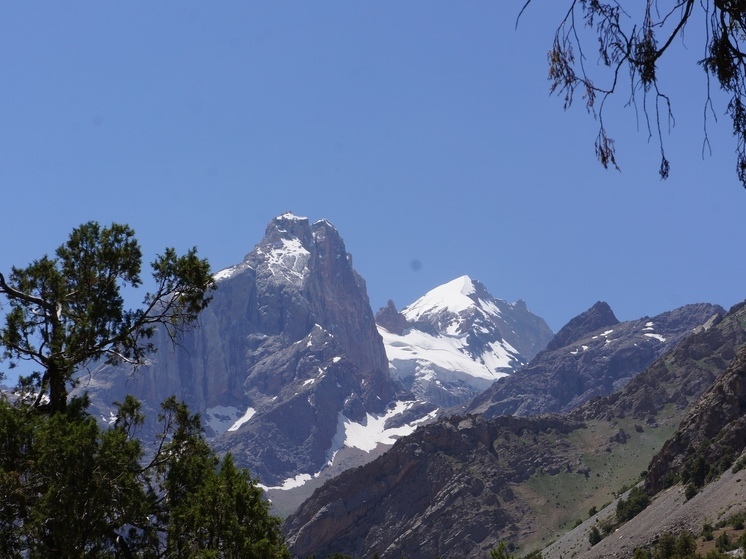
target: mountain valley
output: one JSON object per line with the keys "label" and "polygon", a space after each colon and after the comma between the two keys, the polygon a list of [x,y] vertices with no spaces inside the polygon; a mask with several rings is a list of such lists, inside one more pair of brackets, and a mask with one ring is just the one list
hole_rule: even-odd
{"label": "mountain valley", "polygon": [[[686,457],[720,432],[735,460],[746,442],[740,426],[740,385],[722,385],[728,404],[712,399],[696,403],[746,345],[746,310],[739,305],[728,312],[715,304],[691,304],[655,316],[620,322],[606,303],[600,301],[555,333],[521,301],[509,303],[493,297],[481,283],[464,275],[436,288],[398,312],[393,302],[373,314],[363,278],[355,271],[340,234],[327,220],[315,222],[287,213],[270,221],[263,239],[236,265],[215,274],[217,286],[211,305],[199,316],[197,327],[173,346],[164,331],[155,331],[156,352],[137,370],[127,366],[99,366],[79,374],[77,393],[88,392],[94,412],[103,424],[112,421],[113,403],[131,392],[140,400],[149,419],[141,433],[145,439],[156,436],[158,405],[173,393],[200,414],[212,446],[221,453],[229,452],[262,483],[276,513],[286,518],[284,528],[293,551],[299,557],[340,553],[363,558],[377,553],[382,559],[485,556],[501,542],[510,542],[519,556],[543,548],[573,529],[582,531],[589,509],[601,509],[643,478],[649,491],[656,492],[668,472],[686,469]],[[689,419],[701,434],[684,436],[676,429],[689,412],[714,406],[723,412],[719,418]],[[725,447],[715,444],[705,459],[714,461]],[[573,554],[587,544],[575,538]]]}

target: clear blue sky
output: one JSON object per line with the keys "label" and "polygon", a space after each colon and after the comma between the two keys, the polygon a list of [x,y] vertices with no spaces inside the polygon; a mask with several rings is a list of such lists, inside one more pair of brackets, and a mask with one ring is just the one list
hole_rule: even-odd
{"label": "clear blue sky", "polygon": [[127,222],[135,228],[149,259],[165,246],[198,247],[216,271],[238,262],[259,241],[270,218],[289,210],[314,220],[327,218],[339,228],[357,269],[365,279],[374,311],[392,298],[400,309],[434,287],[465,273],[482,282],[495,296],[511,301],[522,299],[555,330],[600,299],[608,302],[622,320],[655,314],[688,303],[704,301],[729,306],[746,298],[746,263],[743,250],[746,192],[736,180],[732,138],[723,100],[715,96],[718,124],[709,118],[713,155],[702,158],[704,75],[695,64],[701,45],[677,53],[661,75],[672,97],[676,126],[666,140],[673,171],[667,182],[658,179],[658,148],[619,97],[609,105],[608,127],[617,144],[622,173],[602,169],[592,153],[597,125],[580,104],[564,113],[561,100],[548,94],[546,55],[564,2],[535,0],[514,28],[522,2],[468,2],[231,1],[219,2],[5,2],[0,5],[0,271],[25,264],[60,245],[73,227],[87,220]]}

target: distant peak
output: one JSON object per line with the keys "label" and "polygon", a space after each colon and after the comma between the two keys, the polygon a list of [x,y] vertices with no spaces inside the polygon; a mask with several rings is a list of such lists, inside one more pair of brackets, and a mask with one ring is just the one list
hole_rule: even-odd
{"label": "distant peak", "polygon": [[322,218],[314,223],[313,226],[314,229],[320,227],[325,227],[331,229],[336,230],[336,227],[328,220],[324,218]]}
{"label": "distant peak", "polygon": [[567,346],[579,340],[588,334],[602,328],[617,325],[619,321],[608,304],[602,301],[598,301],[589,309],[570,320],[555,336],[545,349],[551,351]]}
{"label": "distant peak", "polygon": [[477,291],[477,284],[468,275],[463,275],[431,290],[416,301],[401,311],[408,320],[416,321],[426,314],[448,311],[456,314],[476,304],[474,296]]}
{"label": "distant peak", "polygon": [[297,216],[291,212],[285,212],[275,218],[275,221],[283,221],[287,220],[290,221],[308,221],[308,217]]}

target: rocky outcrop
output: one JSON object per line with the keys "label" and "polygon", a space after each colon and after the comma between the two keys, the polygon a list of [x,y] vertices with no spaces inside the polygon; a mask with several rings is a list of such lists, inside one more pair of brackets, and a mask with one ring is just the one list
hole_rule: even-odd
{"label": "rocky outcrop", "polygon": [[570,320],[554,337],[546,346],[545,351],[550,352],[570,345],[574,342],[577,342],[591,333],[617,325],[619,322],[609,305],[605,302],[599,301],[586,311]]}
{"label": "rocky outcrop", "polygon": [[606,396],[618,391],[659,357],[667,352],[695,330],[726,311],[717,305],[703,304],[690,305],[653,317],[619,323],[605,303],[597,303],[592,308],[572,320],[558,334],[556,338],[525,367],[510,376],[498,380],[488,390],[476,397],[467,408],[467,413],[481,413],[488,417],[511,414],[520,415],[535,415],[543,413],[566,413],[594,397]]}
{"label": "rocky outcrop", "polygon": [[625,389],[607,397],[593,400],[572,412],[571,416],[578,420],[589,420],[593,418],[622,418],[630,416],[638,420],[641,425],[656,425],[658,413],[666,406],[673,403],[681,412],[693,405],[726,369],[746,342],[746,304],[733,307],[725,316],[716,315],[702,327],[683,340],[672,350],[655,361],[642,373],[631,380]]}
{"label": "rocky outcrop", "polygon": [[386,307],[383,307],[376,313],[375,318],[377,324],[387,330],[389,332],[401,336],[409,326],[407,320],[402,313],[397,310],[393,301],[389,300]]}
{"label": "rocky outcrop", "polygon": [[[723,374],[707,390],[689,411],[673,437],[667,441],[651,463],[646,481],[646,489],[651,493],[658,492],[678,476],[691,460],[699,458],[710,468],[704,476],[711,477],[719,474],[718,468],[729,466],[731,461],[746,449],[746,348],[743,341],[739,347],[730,347],[714,360],[707,355],[702,356],[705,347],[719,344],[716,336],[708,336],[697,344],[693,344],[689,349],[691,353],[703,359],[708,359],[711,367],[720,365],[733,355],[735,349],[739,352],[732,360]],[[739,306],[729,316],[732,326],[744,328],[746,324],[746,308]],[[698,484],[705,480],[699,479]]]}

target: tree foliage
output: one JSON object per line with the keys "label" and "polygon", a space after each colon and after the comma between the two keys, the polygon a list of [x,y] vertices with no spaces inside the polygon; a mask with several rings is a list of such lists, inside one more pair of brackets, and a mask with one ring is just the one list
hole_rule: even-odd
{"label": "tree foliage", "polygon": [[[670,98],[659,85],[658,68],[674,41],[684,39],[687,26],[693,21],[702,22],[704,36],[704,57],[698,62],[704,70],[708,93],[704,102],[705,115],[713,110],[710,94],[710,78],[714,78],[729,98],[727,112],[731,120],[736,143],[737,175],[742,184],[746,188],[746,43],[746,3],[733,0],[675,0],[671,3],[652,0],[624,5],[616,0],[570,0],[567,11],[558,26],[548,56],[551,91],[563,97],[565,109],[570,106],[579,92],[583,97],[587,110],[599,120],[599,131],[595,143],[596,155],[603,166],[618,168],[614,140],[607,135],[604,119],[604,103],[625,84],[629,83],[629,104],[643,111],[649,134],[658,138],[661,152],[660,176],[665,179],[669,176],[670,164],[664,150],[662,132],[674,122]],[[598,64],[608,69],[609,73],[599,72],[594,60],[589,61],[588,52],[596,50]],[[595,48],[587,48],[586,31],[590,31]],[[642,104],[637,106],[638,94],[642,94]],[[521,13],[533,1],[527,0]],[[709,145],[705,125],[705,146]]]}
{"label": "tree foliage", "polygon": [[0,399],[0,556],[10,558],[31,557],[84,558],[289,558],[277,519],[271,515],[261,490],[245,471],[237,468],[228,454],[220,462],[205,440],[198,416],[190,414],[185,405],[172,398],[163,404],[160,418],[163,428],[156,451],[145,461],[145,449],[135,435],[143,420],[139,403],[129,396],[119,407],[114,424],[104,431],[85,410],[85,399],[77,401],[63,412],[48,414]]}
{"label": "tree foliage", "polygon": [[195,248],[180,257],[170,247],[152,263],[155,291],[145,294],[142,309],[126,309],[122,292],[124,288],[141,286],[142,254],[133,230],[125,225],[113,224],[107,228],[91,221],[73,230],[67,242],[58,248],[54,258],[45,255],[25,268],[13,268],[7,280],[0,272],[0,292],[10,304],[0,335],[4,358],[14,367],[19,361],[31,361],[40,368],[25,379],[25,389],[34,392],[34,406],[47,405],[52,411],[63,411],[75,372],[92,361],[103,359],[111,363],[123,361],[137,365],[154,347],[149,341],[157,325],[162,325],[173,339],[192,322],[209,301],[208,291],[214,286],[207,261],[198,258]]}
{"label": "tree foliage", "polygon": [[75,229],[53,259],[45,256],[25,268],[13,268],[7,281],[0,273],[0,292],[10,304],[0,336],[3,356],[13,364],[28,359],[41,369],[23,380],[13,402],[0,393],[0,557],[7,558],[269,559],[290,559],[276,518],[271,515],[261,490],[245,470],[238,469],[229,454],[219,460],[205,440],[199,416],[191,414],[185,405],[171,398],[162,404],[160,435],[150,449],[136,437],[144,419],[139,402],[130,396],[116,406],[118,411],[111,425],[104,429],[87,411],[87,395],[70,399],[67,392],[78,369],[95,360],[138,364],[153,347],[149,340],[159,324],[174,340],[208,303],[213,282],[207,261],[199,259],[194,248],[182,257],[169,248],[152,263],[155,291],[144,296],[142,309],[126,310],[121,289],[140,286],[141,251],[130,227],[115,224],[104,229],[92,221]]}

